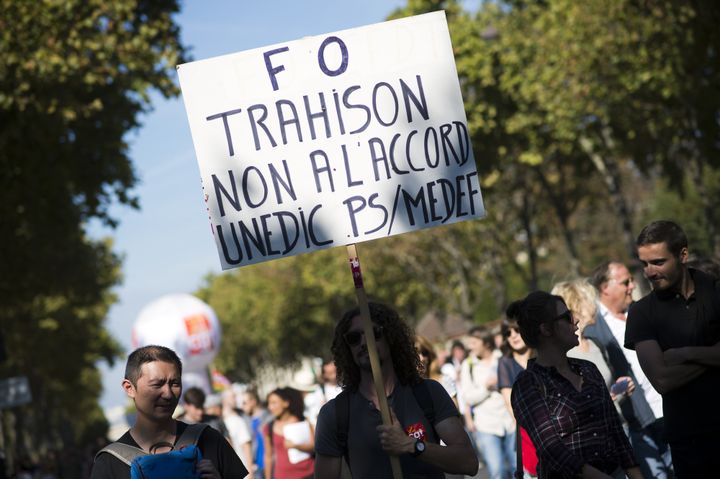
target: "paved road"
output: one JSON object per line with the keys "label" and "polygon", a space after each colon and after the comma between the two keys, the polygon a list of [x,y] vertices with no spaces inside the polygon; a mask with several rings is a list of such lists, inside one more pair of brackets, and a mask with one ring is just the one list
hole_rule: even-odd
{"label": "paved road", "polygon": [[483,467],[483,468],[479,470],[477,474],[475,476],[471,476],[453,475],[446,474],[446,479],[488,479],[488,476],[487,469]]}

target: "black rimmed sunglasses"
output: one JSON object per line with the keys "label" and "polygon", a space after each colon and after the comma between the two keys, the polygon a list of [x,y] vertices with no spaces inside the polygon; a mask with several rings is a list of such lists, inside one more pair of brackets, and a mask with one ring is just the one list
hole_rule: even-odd
{"label": "black rimmed sunglasses", "polygon": [[503,335],[505,338],[509,338],[512,334],[512,332],[516,332],[516,333],[520,334],[520,332],[519,327],[508,327],[507,329],[503,331]]}
{"label": "black rimmed sunglasses", "polygon": [[[359,345],[363,336],[364,336],[364,331],[350,331],[344,334],[344,339],[347,344],[352,347]],[[373,326],[373,336],[376,341],[382,339],[383,330],[382,326],[377,326]]]}

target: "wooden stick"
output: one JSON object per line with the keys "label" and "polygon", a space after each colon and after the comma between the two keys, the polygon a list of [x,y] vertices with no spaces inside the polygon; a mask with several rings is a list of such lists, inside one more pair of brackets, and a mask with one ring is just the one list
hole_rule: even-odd
{"label": "wooden stick", "polygon": [[[355,244],[349,244],[347,248],[348,259],[349,259],[362,320],[364,333],[366,341],[374,382],[382,419],[384,425],[391,425],[392,421],[385,391],[383,377],[375,340],[367,296],[365,292],[357,249]],[[394,479],[402,479],[402,471],[400,466],[399,457],[395,455],[389,455],[393,476]]]}

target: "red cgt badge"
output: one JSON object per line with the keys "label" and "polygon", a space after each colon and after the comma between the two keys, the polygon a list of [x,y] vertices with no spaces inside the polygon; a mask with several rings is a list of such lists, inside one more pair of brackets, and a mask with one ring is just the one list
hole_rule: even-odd
{"label": "red cgt badge", "polygon": [[417,423],[409,426],[405,428],[405,432],[406,432],[408,436],[415,438],[413,439],[418,439],[422,441],[426,441],[427,437],[425,428],[421,421]]}

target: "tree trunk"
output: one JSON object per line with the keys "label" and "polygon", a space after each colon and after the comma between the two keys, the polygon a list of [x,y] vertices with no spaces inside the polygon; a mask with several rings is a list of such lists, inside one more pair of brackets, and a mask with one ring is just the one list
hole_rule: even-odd
{"label": "tree trunk", "polygon": [[[581,138],[580,144],[584,152],[588,155],[603,179],[621,228],[621,234],[628,258],[636,258],[635,240],[632,223],[632,217],[623,193],[620,170],[616,158],[610,155],[605,157],[596,152],[592,141],[587,138]],[[650,291],[637,262],[631,262],[628,266],[636,281],[636,285],[642,297]],[[605,143],[612,143],[606,134]]]}
{"label": "tree trunk", "polygon": [[499,254],[491,254],[489,259],[490,263],[491,273],[495,304],[498,311],[503,312],[508,304],[508,298],[507,287],[502,265],[498,259],[502,256]]}
{"label": "tree trunk", "polygon": [[704,180],[704,175],[706,170],[706,166],[699,154],[695,153],[693,156],[689,170],[693,183],[698,191],[704,215],[704,225],[708,235],[708,243],[706,244],[707,252],[706,254],[710,256],[720,256],[720,251],[718,241],[718,231],[716,226],[715,213],[715,205],[711,193]]}
{"label": "tree trunk", "polygon": [[567,202],[562,194],[557,194],[556,190],[550,184],[540,168],[533,168],[538,176],[547,196],[550,200],[553,209],[560,225],[561,233],[566,246],[570,261],[570,271],[572,275],[579,276],[580,272],[580,261],[573,233],[569,226],[569,221],[570,213],[567,207]]}
{"label": "tree trunk", "polygon": [[531,206],[527,195],[522,195],[522,203],[521,220],[526,234],[528,255],[530,270],[530,275],[528,287],[530,291],[534,291],[538,289],[538,284],[539,282],[537,268],[538,257],[534,242],[534,234],[532,228],[532,215]]}

